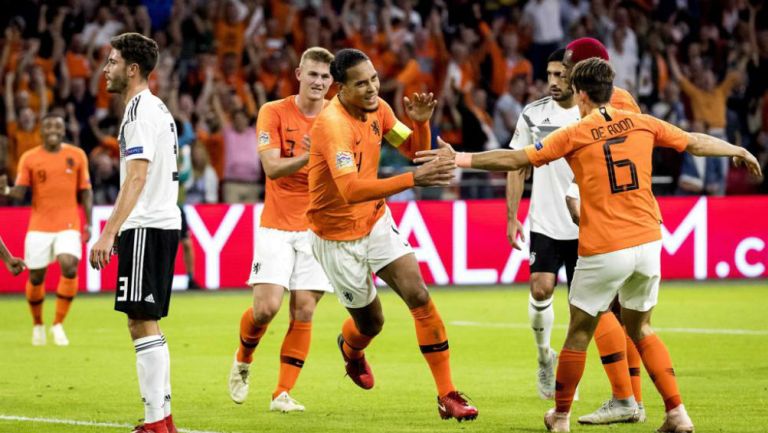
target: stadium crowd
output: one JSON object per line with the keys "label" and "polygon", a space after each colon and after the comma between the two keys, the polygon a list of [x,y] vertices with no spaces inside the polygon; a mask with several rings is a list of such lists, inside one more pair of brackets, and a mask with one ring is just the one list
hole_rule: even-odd
{"label": "stadium crowd", "polygon": [[[186,204],[251,201],[262,197],[264,177],[258,156],[255,121],[262,104],[296,93],[298,55],[311,45],[335,50],[350,46],[368,53],[381,77],[381,93],[402,119],[402,96],[419,91],[433,91],[440,101],[431,125],[433,135],[440,135],[458,149],[471,152],[508,146],[523,106],[547,95],[546,60],[551,52],[577,37],[592,36],[606,43],[616,75],[616,84],[634,94],[643,111],[687,129],[723,137],[759,155],[764,167],[768,162],[768,11],[762,1],[642,0],[417,1],[413,0],[101,0],[21,0],[5,5],[0,24],[4,29],[0,62],[0,81],[4,97],[0,127],[0,172],[13,181],[20,155],[41,143],[40,120],[48,112],[58,112],[66,118],[68,140],[88,153],[96,205],[114,203],[119,187],[118,125],[124,108],[119,96],[108,94],[102,71],[112,36],[131,30],[156,39],[161,49],[159,64],[150,78],[150,89],[166,102],[179,127],[181,198]],[[725,160],[684,156],[660,148],[654,156],[654,189],[660,194],[731,194],[768,192],[768,180],[760,184],[742,169],[729,167]],[[504,196],[505,177],[465,170],[456,189],[419,191],[423,198],[487,198]],[[409,170],[410,163],[386,145],[382,151],[382,176]],[[399,195],[400,199],[414,198],[411,190]]]}

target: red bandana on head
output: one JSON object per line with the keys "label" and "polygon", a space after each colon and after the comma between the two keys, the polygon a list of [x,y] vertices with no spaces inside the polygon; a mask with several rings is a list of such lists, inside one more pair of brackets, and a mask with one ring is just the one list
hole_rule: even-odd
{"label": "red bandana on head", "polygon": [[585,37],[586,38],[580,38],[573,41],[567,45],[566,50],[572,51],[571,60],[574,64],[586,59],[597,57],[607,61],[609,60],[609,56],[607,50],[603,44],[599,41],[597,39]]}

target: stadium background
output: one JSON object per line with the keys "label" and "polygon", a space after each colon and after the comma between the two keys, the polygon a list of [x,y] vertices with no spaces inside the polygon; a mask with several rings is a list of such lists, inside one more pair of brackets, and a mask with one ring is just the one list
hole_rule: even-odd
{"label": "stadium background", "polygon": [[[39,116],[51,110],[67,118],[68,140],[88,152],[96,205],[109,206],[116,196],[119,178],[115,133],[123,108],[119,96],[107,94],[101,69],[111,36],[124,31],[137,31],[157,39],[163,53],[149,84],[167,103],[180,125],[186,179],[179,194],[194,220],[190,225],[197,259],[193,276],[208,287],[244,287],[258,203],[239,204],[228,189],[246,182],[260,196],[264,179],[258,158],[241,158],[245,154],[256,155],[254,121],[262,104],[297,91],[293,72],[300,54],[307,46],[356,47],[369,53],[381,76],[382,96],[401,112],[400,96],[416,91],[432,90],[440,100],[431,129],[463,150],[475,151],[507,145],[516,119],[523,105],[546,95],[545,68],[548,53],[575,37],[594,36],[605,42],[617,72],[617,84],[632,92],[644,110],[691,130],[720,134],[758,155],[764,166],[768,163],[768,18],[761,2],[561,0],[525,1],[422,1],[298,0],[289,2],[245,0],[96,0],[24,1],[8,4],[0,21],[5,30],[0,61],[4,122],[0,122],[0,169],[12,182],[20,153],[39,143]],[[766,277],[768,228],[753,216],[766,207],[766,185],[736,167],[726,171],[718,160],[705,161],[696,172],[694,162],[662,149],[654,157],[654,192],[688,198],[660,198],[667,233],[680,236],[665,242],[665,278],[755,278]],[[505,240],[504,175],[466,171],[458,173],[455,188],[409,190],[390,199],[398,219],[406,209],[406,224],[415,224],[413,236],[428,281],[439,284],[488,284],[526,281],[526,254],[511,255]],[[27,202],[13,203],[1,197],[2,235],[17,254],[22,251]],[[112,267],[101,276],[82,265],[80,285],[90,290],[113,289]],[[413,168],[387,145],[382,152],[381,177]],[[235,224],[216,258],[209,237],[220,229],[222,220]],[[0,275],[0,292],[23,290],[23,280]],[[96,207],[93,226],[98,230],[109,207]],[[693,88],[711,92],[704,111]],[[179,257],[178,288],[186,285],[183,263]],[[248,179],[234,177],[233,173],[251,173]]]}
{"label": "stadium background", "polygon": [[[16,0],[2,3],[0,67],[0,173],[12,178],[22,150],[38,144],[38,119],[42,112],[54,111],[66,116],[69,140],[88,152],[95,195],[94,230],[101,229],[118,189],[116,130],[123,108],[120,100],[106,93],[101,70],[111,35],[134,30],[157,39],[164,52],[150,85],[168,104],[181,125],[189,179],[183,190],[196,258],[194,276],[208,291],[187,293],[183,260],[178,257],[171,315],[162,322],[173,352],[174,415],[183,431],[247,432],[456,432],[457,424],[438,421],[430,377],[415,346],[410,316],[392,292],[381,291],[388,322],[369,355],[377,374],[377,389],[364,394],[347,379],[334,341],[346,312],[330,297],[317,310],[312,353],[295,393],[310,411],[303,416],[277,416],[266,411],[268,389],[277,374],[280,337],[289,321],[284,307],[258,349],[252,398],[242,407],[230,403],[224,382],[237,341],[236,323],[251,297],[243,288],[251,260],[254,227],[261,204],[227,201],[227,184],[248,179],[259,195],[263,179],[258,160],[250,160],[255,178],[233,180],[230,154],[249,150],[236,147],[250,135],[261,104],[295,92],[294,66],[306,46],[358,47],[372,56],[382,77],[382,96],[399,110],[398,95],[420,89],[434,91],[440,102],[431,129],[464,150],[474,151],[506,145],[520,109],[548,92],[542,71],[547,54],[575,37],[594,36],[607,44],[622,87],[632,92],[644,110],[691,130],[721,133],[768,163],[768,12],[761,1],[670,0],[390,1],[300,0]],[[768,370],[764,355],[768,335],[764,314],[768,257],[768,185],[732,168],[727,174],[709,162],[702,180],[690,182],[690,166],[678,154],[655,154],[654,186],[664,218],[663,270],[665,281],[653,322],[675,356],[678,379],[699,431],[763,432]],[[415,247],[424,273],[449,329],[456,380],[482,411],[476,423],[457,427],[485,432],[541,432],[541,415],[552,404],[536,398],[534,350],[527,321],[527,253],[511,251],[505,232],[504,176],[464,171],[453,188],[410,190],[389,200],[396,220]],[[27,273],[15,278],[0,270],[0,338],[5,348],[0,360],[0,432],[98,432],[126,430],[140,417],[132,349],[128,343],[123,316],[112,311],[112,294],[78,296],[66,325],[71,347],[29,345],[29,315],[23,289]],[[14,253],[21,256],[29,213],[28,202],[14,203],[0,196],[0,233]],[[607,395],[608,385],[592,348],[575,413],[593,411]],[[719,126],[681,87],[671,70],[674,57],[684,76],[699,88],[715,89],[730,76],[739,78],[707,104],[726,120]],[[616,427],[630,433],[651,431],[663,417],[663,405],[644,376],[649,423]],[[115,262],[101,274],[80,265],[81,291],[114,290]],[[554,348],[561,344],[568,316],[564,290],[556,290]],[[380,174],[387,177],[411,166],[385,145]],[[48,271],[46,318],[50,316],[58,265]],[[519,217],[524,222],[529,202],[522,201]]]}

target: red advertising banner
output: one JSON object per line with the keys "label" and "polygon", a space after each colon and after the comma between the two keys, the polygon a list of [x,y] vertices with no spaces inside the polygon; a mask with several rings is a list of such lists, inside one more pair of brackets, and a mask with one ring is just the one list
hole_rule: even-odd
{"label": "red advertising banner", "polygon": [[[432,201],[391,203],[390,208],[402,234],[408,237],[415,251],[427,283],[441,285],[484,284],[505,284],[528,281],[528,251],[512,250],[506,239],[506,208],[503,200],[478,200],[474,201]],[[696,197],[667,197],[658,199],[664,219],[663,227],[662,271],[665,279],[768,278],[768,225],[764,216],[768,214],[768,196],[718,198]],[[254,243],[254,229],[258,226],[261,204],[253,205],[218,205],[188,206],[186,211],[195,259],[195,280],[210,289],[244,287],[249,273]],[[29,212],[27,208],[0,208],[0,235],[14,254],[22,256]],[[116,284],[116,256],[113,262],[101,272],[91,269],[84,259],[80,265],[80,290],[97,291],[113,291]],[[23,292],[27,273],[15,278],[3,269],[0,273],[0,292]],[[177,258],[175,288],[186,288],[187,278],[180,249]],[[110,207],[95,207],[93,217],[93,230],[100,230],[111,211]],[[49,266],[46,287],[55,288],[59,274],[58,265]],[[520,217],[526,227],[528,203],[524,201],[520,208]],[[87,250],[96,240],[95,232],[88,246],[84,245],[83,258],[87,258]]]}

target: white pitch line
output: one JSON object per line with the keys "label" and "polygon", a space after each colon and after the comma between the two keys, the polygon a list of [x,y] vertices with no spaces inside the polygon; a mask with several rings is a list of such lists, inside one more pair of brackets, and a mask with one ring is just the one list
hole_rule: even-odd
{"label": "white pitch line", "polygon": [[[661,332],[698,334],[721,335],[760,335],[758,336],[768,335],[768,330],[729,329],[688,328],[666,328],[654,327],[653,330]],[[450,324],[456,326],[496,328],[519,329],[529,329],[531,325],[523,323],[480,322],[466,321],[451,321]],[[561,329],[567,329],[566,325],[554,325],[554,328]]]}
{"label": "white pitch line", "polygon": [[[0,420],[11,421],[15,421],[35,423],[40,423],[57,424],[79,426],[118,428],[131,428],[135,426],[123,423],[97,422],[63,419],[47,418],[29,417],[0,414]],[[189,433],[222,433],[224,432],[203,431],[178,428],[178,432]]]}

